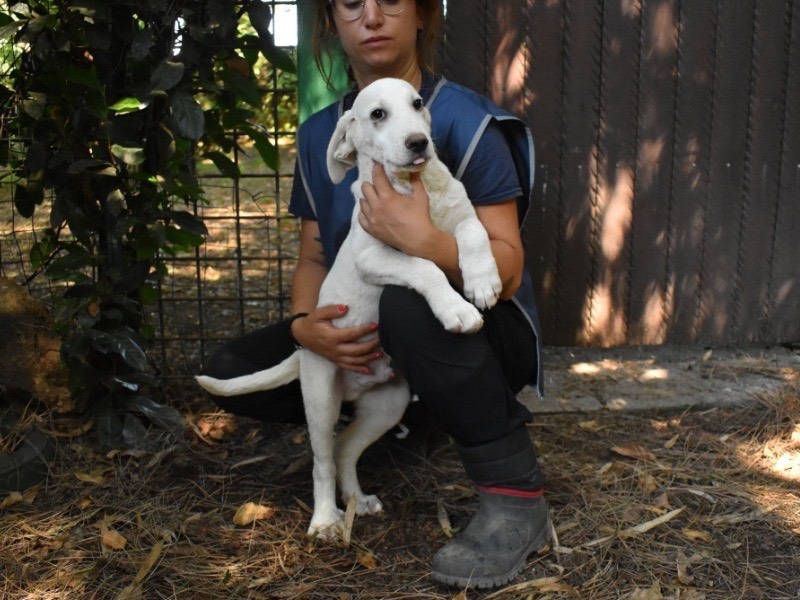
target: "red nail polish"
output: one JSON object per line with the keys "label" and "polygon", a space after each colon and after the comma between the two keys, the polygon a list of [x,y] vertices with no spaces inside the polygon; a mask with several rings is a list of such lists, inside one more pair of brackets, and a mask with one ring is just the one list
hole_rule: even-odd
{"label": "red nail polish", "polygon": [[382,358],[385,355],[381,352],[376,352],[375,354],[375,358],[378,359]]}
{"label": "red nail polish", "polygon": [[345,305],[339,305],[338,304],[337,309],[340,312],[344,312],[347,310],[347,306]]}
{"label": "red nail polish", "polygon": [[374,323],[370,325],[370,331],[376,331],[378,328],[378,324]]}

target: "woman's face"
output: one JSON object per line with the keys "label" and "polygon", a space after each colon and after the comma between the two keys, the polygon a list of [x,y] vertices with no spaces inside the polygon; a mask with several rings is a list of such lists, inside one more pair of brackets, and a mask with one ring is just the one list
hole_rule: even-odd
{"label": "woman's face", "polygon": [[352,21],[345,21],[333,13],[334,24],[342,47],[348,57],[357,83],[360,88],[381,77],[396,77],[405,79],[417,84],[414,80],[420,74],[416,51],[417,32],[423,25],[414,0],[406,0],[406,8],[399,15],[384,15],[375,0],[365,0],[363,14],[360,18]]}

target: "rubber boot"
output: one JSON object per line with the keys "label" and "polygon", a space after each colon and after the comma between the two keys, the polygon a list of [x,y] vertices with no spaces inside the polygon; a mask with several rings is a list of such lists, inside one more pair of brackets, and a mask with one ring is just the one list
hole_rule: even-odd
{"label": "rubber boot", "polygon": [[463,448],[457,446],[468,475],[476,482],[479,496],[479,508],[472,520],[456,538],[437,552],[432,563],[432,578],[442,583],[464,589],[477,587],[483,589],[501,586],[515,578],[523,569],[530,554],[543,548],[549,543],[551,530],[548,508],[542,492],[543,478],[526,430],[522,428],[506,438],[479,447]]}

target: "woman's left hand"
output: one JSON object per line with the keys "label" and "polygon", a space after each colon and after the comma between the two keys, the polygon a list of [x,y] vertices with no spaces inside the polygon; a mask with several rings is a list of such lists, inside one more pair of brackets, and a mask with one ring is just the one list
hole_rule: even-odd
{"label": "woman's left hand", "polygon": [[411,195],[405,195],[396,191],[391,184],[382,165],[377,164],[372,168],[373,183],[363,183],[362,190],[364,196],[360,204],[359,222],[366,232],[385,243],[409,255],[417,256],[424,255],[424,245],[434,232],[435,227],[430,218],[429,199],[421,181],[419,173],[411,173]]}

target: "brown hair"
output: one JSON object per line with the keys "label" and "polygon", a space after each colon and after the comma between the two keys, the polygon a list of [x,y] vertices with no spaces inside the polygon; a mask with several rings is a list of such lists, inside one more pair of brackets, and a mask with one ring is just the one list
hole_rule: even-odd
{"label": "brown hair", "polygon": [[[315,8],[312,47],[312,51],[317,68],[331,90],[335,92],[335,87],[332,81],[331,74],[333,56],[342,51],[337,41],[331,8],[328,0],[315,0]],[[416,48],[417,60],[422,69],[432,71],[435,63],[435,54],[443,19],[442,0],[414,0],[417,6],[417,10],[425,24],[422,30],[418,32]],[[347,70],[350,83],[355,83],[349,64]]]}

